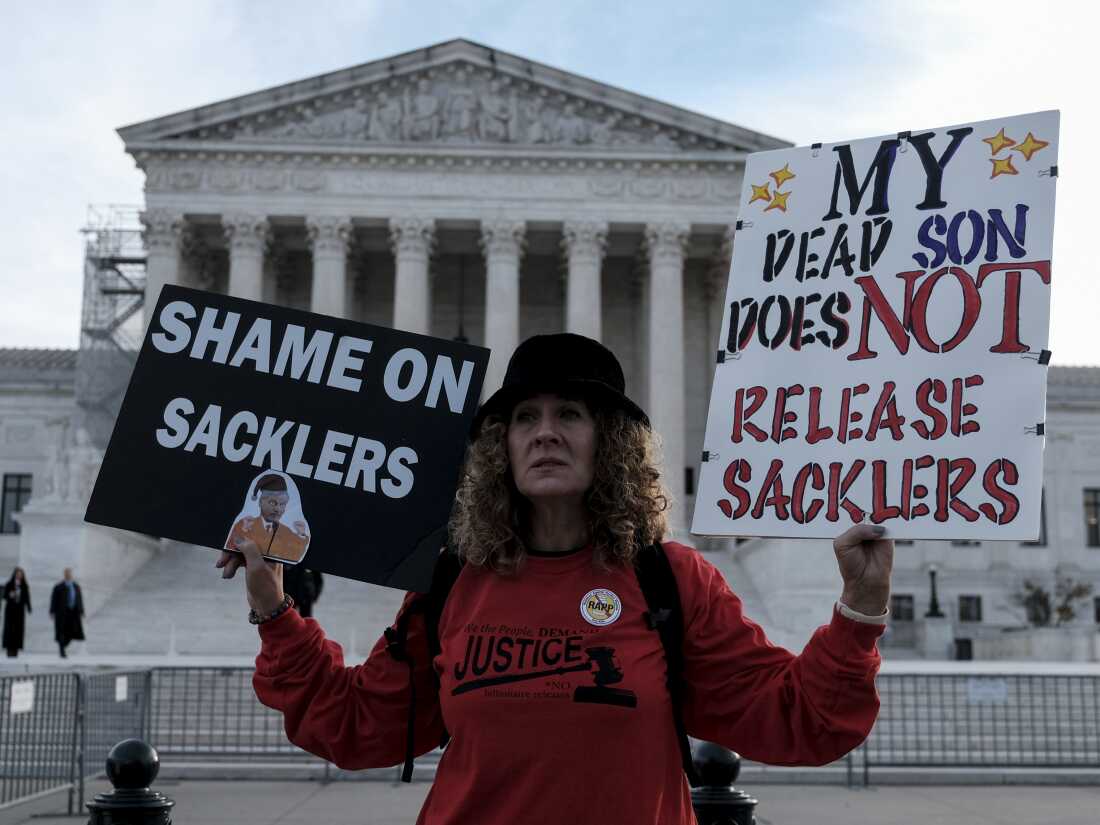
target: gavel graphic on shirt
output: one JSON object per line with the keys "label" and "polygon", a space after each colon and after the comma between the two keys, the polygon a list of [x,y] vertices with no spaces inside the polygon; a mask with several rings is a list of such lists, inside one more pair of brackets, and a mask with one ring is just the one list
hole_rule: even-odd
{"label": "gavel graphic on shirt", "polygon": [[564,666],[526,673],[505,675],[473,680],[459,685],[452,692],[453,696],[484,688],[534,679],[588,671],[592,674],[595,685],[575,688],[573,700],[577,702],[614,705],[626,707],[635,707],[637,702],[635,694],[631,691],[610,687],[624,680],[623,670],[615,663],[614,648],[603,646],[584,648],[589,661],[573,666]]}

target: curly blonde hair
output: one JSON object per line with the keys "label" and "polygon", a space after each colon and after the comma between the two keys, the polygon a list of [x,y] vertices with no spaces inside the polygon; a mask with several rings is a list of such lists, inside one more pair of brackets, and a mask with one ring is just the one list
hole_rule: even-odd
{"label": "curly blonde hair", "polygon": [[[613,563],[631,564],[639,549],[662,539],[667,529],[666,513],[670,500],[660,481],[657,439],[649,427],[617,410],[593,409],[596,432],[596,453],[593,482],[585,497],[588,520],[588,534],[597,563],[607,566]],[[450,522],[450,538],[455,549],[467,563],[511,574],[520,568],[526,556],[531,504],[516,488],[508,458],[506,438],[507,426],[501,416],[488,416],[477,437],[469,446]]]}

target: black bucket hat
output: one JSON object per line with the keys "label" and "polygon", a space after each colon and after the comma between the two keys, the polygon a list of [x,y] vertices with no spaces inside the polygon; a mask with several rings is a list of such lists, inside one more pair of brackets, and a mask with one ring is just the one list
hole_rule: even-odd
{"label": "black bucket hat", "polygon": [[520,344],[510,358],[501,388],[481,405],[471,427],[471,437],[476,438],[486,417],[495,414],[505,417],[516,403],[539,392],[577,393],[599,405],[623,411],[630,417],[649,426],[650,422],[645,412],[625,395],[625,377],[619,361],[609,349],[597,341],[577,334],[561,333],[532,336]]}

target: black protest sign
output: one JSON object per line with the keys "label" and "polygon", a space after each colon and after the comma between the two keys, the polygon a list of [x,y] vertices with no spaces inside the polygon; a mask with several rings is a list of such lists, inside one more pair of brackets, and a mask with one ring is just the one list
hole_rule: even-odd
{"label": "black protest sign", "polygon": [[484,348],[170,285],[162,290],[85,515],[88,521],[217,549],[232,547],[243,538],[255,540],[267,557],[336,575],[406,589],[427,590],[451,507],[470,425],[477,406],[489,354]]}

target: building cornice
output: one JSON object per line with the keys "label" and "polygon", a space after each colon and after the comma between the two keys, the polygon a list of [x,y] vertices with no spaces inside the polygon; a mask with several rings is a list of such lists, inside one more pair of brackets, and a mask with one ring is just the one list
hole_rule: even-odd
{"label": "building cornice", "polygon": [[191,133],[201,133],[201,138],[239,137],[240,124],[272,117],[276,120],[304,115],[328,107],[351,106],[364,96],[396,88],[416,78],[425,78],[460,67],[526,89],[532,89],[600,111],[614,111],[672,134],[680,134],[706,150],[732,149],[748,152],[788,147],[790,143],[736,125],[465,40],[455,40],[203,106],[120,128],[118,132],[131,152],[139,144],[172,140]]}
{"label": "building cornice", "polygon": [[241,142],[189,141],[180,140],[167,144],[158,142],[136,143],[128,147],[140,168],[145,169],[150,161],[185,161],[312,166],[329,166],[342,163],[352,166],[491,166],[504,168],[613,169],[683,169],[723,167],[732,172],[743,166],[748,154],[741,152],[708,152],[671,154],[645,150],[629,151],[578,150],[527,147],[427,146],[420,145],[354,146],[298,144],[242,146]]}
{"label": "building cornice", "polygon": [[1100,410],[1100,367],[1088,366],[1056,366],[1049,369],[1047,387],[1047,409],[1072,410]]}

